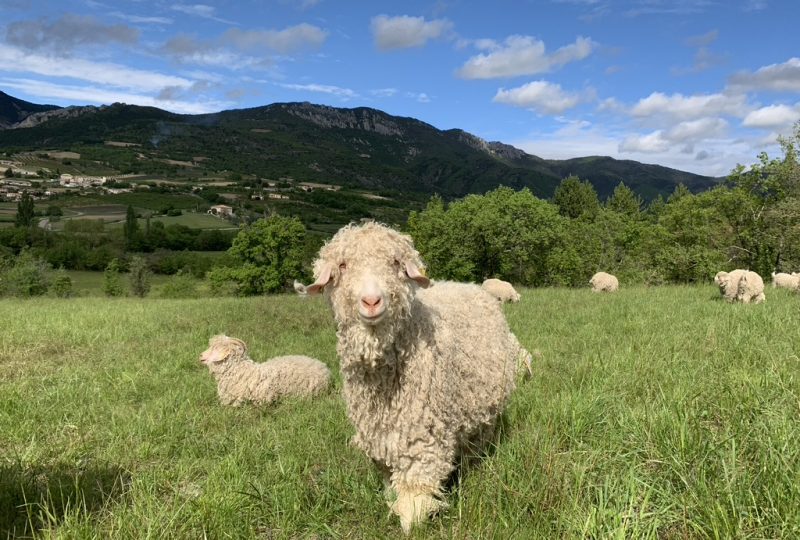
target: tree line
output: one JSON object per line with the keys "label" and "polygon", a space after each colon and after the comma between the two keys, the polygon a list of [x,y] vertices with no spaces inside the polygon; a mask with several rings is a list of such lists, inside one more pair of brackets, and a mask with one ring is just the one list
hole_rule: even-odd
{"label": "tree line", "polygon": [[[763,152],[751,167],[737,166],[720,186],[696,195],[680,184],[667,199],[659,197],[647,204],[622,182],[606,201],[600,201],[591,183],[571,175],[560,182],[551,201],[538,198],[526,189],[518,191],[506,187],[448,202],[434,195],[423,210],[411,212],[403,229],[412,236],[432,278],[479,282],[491,276],[525,286],[584,286],[592,274],[601,270],[613,273],[626,283],[686,283],[710,281],[717,271],[746,267],[766,277],[773,271],[800,271],[800,122],[791,137],[779,139],[783,156],[773,159]],[[142,230],[131,207],[125,225],[119,234],[86,234],[92,226],[103,232],[103,223],[69,221],[64,233],[47,233],[35,227],[0,229],[0,248],[17,252],[26,247],[54,267],[104,269],[114,260],[126,261],[119,254],[153,251],[157,245],[177,249],[227,249],[224,262],[217,260],[195,265],[194,275],[209,277],[215,291],[246,295],[290,290],[293,279],[310,277],[310,265],[323,239],[308,234],[300,218],[275,215],[242,226],[234,238],[217,231],[200,231],[173,225],[165,227],[156,221]],[[32,210],[27,202],[20,202],[18,216],[28,216]],[[172,273],[184,268],[177,264],[168,265]]]}

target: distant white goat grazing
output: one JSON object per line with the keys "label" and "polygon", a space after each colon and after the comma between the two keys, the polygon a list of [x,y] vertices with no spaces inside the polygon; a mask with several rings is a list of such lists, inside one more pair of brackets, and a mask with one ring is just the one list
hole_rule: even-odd
{"label": "distant white goat grazing", "polygon": [[745,304],[753,303],[758,304],[765,301],[764,286],[763,280],[760,275],[752,271],[746,271],[741,277],[739,281],[737,295],[737,300]]}
{"label": "distant white goat grazing", "polygon": [[741,269],[737,269],[730,272],[721,271],[715,275],[714,282],[718,285],[722,297],[728,302],[739,302],[747,304],[752,303],[758,304],[765,301],[763,280],[759,274],[751,271]]}
{"label": "distant white goat grazing", "polygon": [[322,362],[305,356],[295,355],[275,357],[264,363],[255,363],[249,358],[245,343],[241,340],[223,335],[217,335],[210,339],[208,349],[201,354],[200,361],[207,366],[217,381],[219,401],[224,405],[238,406],[246,402],[252,402],[259,405],[269,404],[281,398],[290,396],[305,397],[316,395],[326,390],[330,384],[330,370]]}
{"label": "distant white goat grazing", "polygon": [[589,282],[593,292],[616,292],[619,288],[618,279],[614,276],[605,272],[598,272],[593,275]]}
{"label": "distant white goat grazing", "polygon": [[713,281],[718,285],[722,297],[728,302],[733,302],[737,300],[739,282],[741,277],[747,270],[737,269],[730,272],[721,271],[716,274]]}
{"label": "distant white goat grazing", "polygon": [[481,286],[485,290],[501,302],[518,302],[520,299],[520,295],[509,282],[493,278],[489,278],[484,281]]}
{"label": "distant white goat grazing", "polygon": [[794,272],[790,274],[786,273],[778,273],[772,272],[772,287],[774,288],[778,287],[793,290],[798,290],[800,287],[800,274]]}
{"label": "distant white goat grazing", "polygon": [[531,357],[521,346],[509,328],[498,301],[478,285],[448,282],[430,283],[410,237],[376,223],[345,226],[321,249],[314,265],[315,282],[307,287],[296,283],[297,291],[308,294],[324,293],[332,307],[337,326],[337,348],[343,380],[343,393],[349,417],[356,429],[352,443],[372,458],[383,475],[387,495],[396,494],[390,505],[406,534],[414,524],[447,505],[442,499],[444,483],[460,458],[482,448],[493,434],[496,423],[513,389],[518,370],[529,371]]}

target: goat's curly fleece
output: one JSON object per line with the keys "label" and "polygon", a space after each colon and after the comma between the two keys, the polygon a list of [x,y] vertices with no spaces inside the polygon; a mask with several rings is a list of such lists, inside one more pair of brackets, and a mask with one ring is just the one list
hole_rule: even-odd
{"label": "goat's curly fleece", "polygon": [[737,298],[740,277],[747,271],[742,269],[737,269],[730,272],[720,271],[715,275],[714,282],[719,286],[720,293],[725,300],[729,302],[734,302]]}
{"label": "goat's curly fleece", "polygon": [[736,300],[746,304],[753,303],[757,304],[765,301],[763,278],[757,273],[752,271],[747,271],[742,274],[738,284]]}
{"label": "goat's curly fleece", "polygon": [[512,284],[506,281],[494,278],[489,278],[482,283],[481,287],[502,302],[518,302],[520,299],[520,295],[514,288]]}
{"label": "goat's curly fleece", "polygon": [[715,276],[714,281],[718,286],[721,294],[726,301],[731,302],[753,303],[757,304],[765,301],[764,288],[763,280],[759,274],[751,271],[741,269],[737,269],[730,272],[719,271]]}
{"label": "goat's curly fleece", "polygon": [[778,273],[772,272],[772,287],[775,288],[779,287],[794,290],[800,289],[800,277],[795,273],[790,274],[786,273]]}
{"label": "goat's curly fleece", "polygon": [[202,353],[201,358],[209,368],[217,382],[217,392],[221,404],[226,405],[238,406],[246,402],[252,402],[259,405],[269,404],[281,398],[292,396],[301,397],[314,396],[326,390],[330,384],[330,370],[321,362],[306,356],[294,355],[275,357],[264,363],[255,363],[249,358],[244,341],[221,335],[211,338],[208,349]]}
{"label": "goat's curly fleece", "polygon": [[[338,351],[343,379],[343,391],[349,417],[357,430],[353,442],[374,460],[399,498],[391,507],[400,516],[404,531],[442,504],[435,499],[462,452],[479,448],[494,431],[494,425],[515,385],[517,363],[531,360],[508,327],[499,302],[477,284],[438,282],[423,290],[403,272],[406,261],[421,269],[422,264],[410,238],[380,224],[369,223],[344,227],[321,250],[314,266],[317,279],[331,269],[330,281],[324,289],[337,319]],[[387,315],[376,325],[363,324],[358,318],[359,282],[366,272],[378,279],[387,299]]]}
{"label": "goat's curly fleece", "polygon": [[618,290],[619,286],[618,279],[614,276],[605,272],[596,272],[590,280],[589,284],[591,285],[594,292],[614,292]]}

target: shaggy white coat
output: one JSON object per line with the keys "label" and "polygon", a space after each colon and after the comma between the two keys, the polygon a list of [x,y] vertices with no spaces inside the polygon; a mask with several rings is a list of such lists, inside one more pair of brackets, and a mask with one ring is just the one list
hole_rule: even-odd
{"label": "shaggy white coat", "polygon": [[529,369],[530,356],[520,345],[507,324],[498,301],[478,285],[447,282],[430,283],[410,237],[376,223],[343,227],[321,250],[314,266],[315,283],[306,287],[298,284],[298,291],[312,293],[324,292],[332,307],[337,326],[337,347],[343,379],[343,390],[348,416],[356,429],[352,443],[370,456],[382,472],[392,511],[398,515],[404,532],[446,505],[441,499],[442,487],[460,457],[481,449],[494,433],[495,424],[515,386],[515,376],[518,364]]}
{"label": "shaggy white coat", "polygon": [[210,338],[208,349],[201,354],[200,359],[208,368],[217,381],[217,391],[220,403],[224,405],[238,406],[249,401],[258,405],[266,405],[288,396],[307,397],[318,395],[330,387],[330,370],[321,362],[306,356],[296,355],[275,357],[264,363],[255,363],[249,358],[245,343],[241,340],[223,335]]}
{"label": "shaggy white coat", "polygon": [[589,282],[593,292],[616,292],[619,288],[619,283],[617,277],[605,272],[597,272],[592,277]]}
{"label": "shaggy white coat", "polygon": [[737,301],[747,304],[752,303],[758,304],[765,301],[764,286],[763,279],[758,273],[751,271],[746,271],[740,278],[737,291]]}
{"label": "shaggy white coat", "polygon": [[730,272],[720,271],[715,275],[714,282],[718,285],[721,294],[724,299],[729,302],[755,303],[757,304],[765,301],[763,280],[757,273],[742,269],[737,269]]}
{"label": "shaggy white coat", "polygon": [[772,287],[774,288],[778,287],[792,290],[796,290],[800,288],[800,276],[796,273],[778,273],[772,272]]}
{"label": "shaggy white coat", "polygon": [[519,293],[514,288],[512,284],[506,281],[494,278],[489,278],[482,283],[481,287],[502,302],[518,302],[521,298]]}
{"label": "shaggy white coat", "polygon": [[739,282],[740,278],[747,271],[742,269],[736,269],[730,272],[721,271],[716,274],[713,281],[718,285],[721,294],[724,299],[729,302],[733,302],[737,300]]}

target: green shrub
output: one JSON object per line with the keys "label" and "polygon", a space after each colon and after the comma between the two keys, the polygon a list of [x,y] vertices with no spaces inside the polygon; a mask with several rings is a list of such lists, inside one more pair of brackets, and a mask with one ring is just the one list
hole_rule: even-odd
{"label": "green shrub", "polygon": [[188,271],[180,270],[170,278],[163,286],[160,292],[160,296],[164,298],[192,298],[197,296],[197,281]]}
{"label": "green shrub", "polygon": [[147,262],[142,256],[134,256],[129,265],[129,278],[130,290],[133,295],[141,298],[145,297],[149,293],[151,286],[150,278],[152,274],[149,269]]}
{"label": "green shrub", "polygon": [[7,267],[2,273],[0,289],[7,295],[22,297],[32,297],[46,294],[50,284],[50,266],[43,260],[35,256],[26,249],[21,252],[12,265]]}
{"label": "green shrub", "polygon": [[72,280],[62,266],[55,272],[50,289],[55,296],[61,298],[67,298],[73,296],[73,287]]}
{"label": "green shrub", "polygon": [[104,271],[103,290],[106,296],[113,297],[123,296],[125,292],[120,275],[120,264],[118,259],[114,258],[109,263]]}

